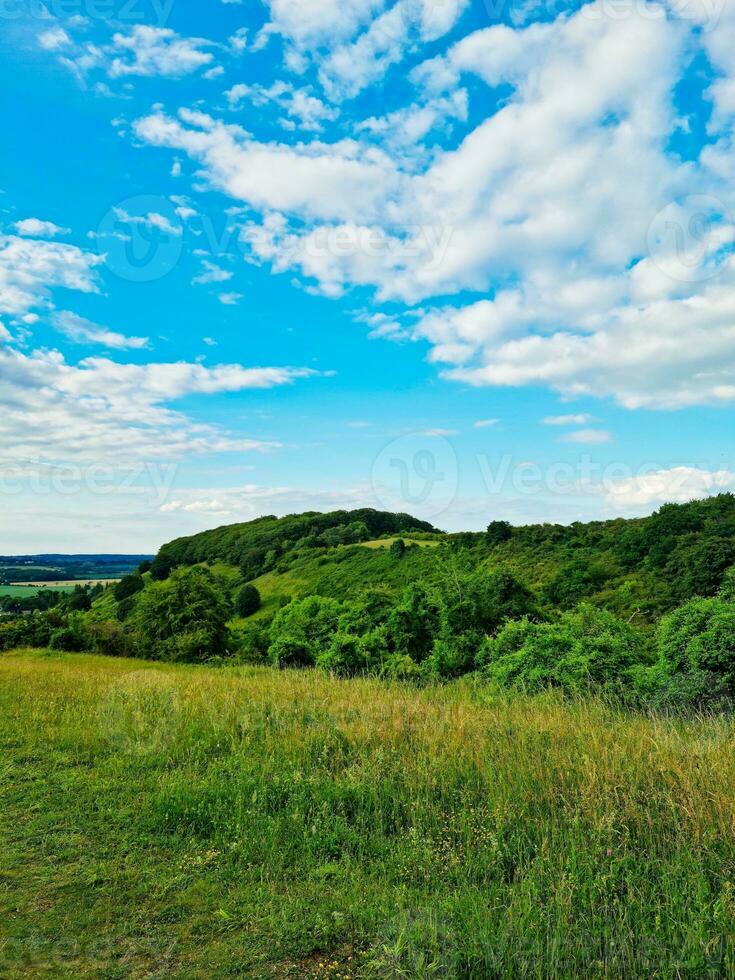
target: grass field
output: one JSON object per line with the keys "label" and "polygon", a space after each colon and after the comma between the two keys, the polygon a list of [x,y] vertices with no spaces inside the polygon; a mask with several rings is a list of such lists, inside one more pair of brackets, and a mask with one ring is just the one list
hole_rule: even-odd
{"label": "grass field", "polygon": [[[0,584],[0,596],[9,596],[21,598],[25,598],[36,595],[39,591],[38,585],[25,584],[23,585],[6,585]],[[48,589],[55,591],[70,591],[74,586],[55,584],[49,584]]]}
{"label": "grass field", "polygon": [[735,970],[735,731],[731,721],[708,719],[685,723],[620,714],[600,703],[503,696],[471,682],[425,692],[368,680],[339,682],[311,672],[175,667],[85,656],[54,656],[26,651],[0,657],[0,977],[220,977],[547,978],[733,977]]}

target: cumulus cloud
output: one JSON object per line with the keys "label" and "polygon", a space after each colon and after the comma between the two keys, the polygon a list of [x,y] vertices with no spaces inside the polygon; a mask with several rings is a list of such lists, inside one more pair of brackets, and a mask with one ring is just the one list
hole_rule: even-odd
{"label": "cumulus cloud", "polygon": [[667,469],[659,469],[644,475],[639,475],[613,482],[605,490],[606,501],[616,509],[621,511],[634,510],[650,510],[651,506],[667,503],[681,503],[735,489],[735,473],[727,470],[712,471],[688,466],[680,466]]}
{"label": "cumulus cloud", "polygon": [[273,367],[251,368],[236,364],[224,364],[209,368],[190,362],[129,364],[98,357],[87,358],[73,366],[57,351],[37,351],[26,354],[4,345],[0,350],[0,457],[5,463],[27,460],[64,460],[101,462],[106,460],[174,458],[191,453],[245,451],[269,448],[269,444],[227,433],[211,425],[204,425],[168,406],[184,396],[260,390],[288,384],[314,374],[311,370]]}
{"label": "cumulus cloud", "polygon": [[250,138],[238,127],[225,124],[203,114],[182,113],[178,119],[162,113],[156,113],[135,122],[135,131],[139,138],[152,145],[184,151],[204,165],[208,178],[213,186],[258,209],[288,212],[301,217],[316,219],[337,220],[357,214],[375,215],[387,192],[398,185],[398,177],[388,156],[377,150],[364,156],[358,143],[349,140],[328,144],[316,142],[305,144],[260,143]]}
{"label": "cumulus cloud", "polygon": [[65,235],[70,233],[70,229],[60,227],[52,222],[43,220],[36,218],[27,218],[16,222],[14,226],[17,232],[22,236],[46,238],[52,238],[58,235]]}
{"label": "cumulus cloud", "polygon": [[204,66],[210,65],[214,56],[208,48],[212,43],[200,38],[183,38],[171,29],[138,24],[128,34],[116,33],[112,40],[112,52],[120,52],[112,59],[109,69],[110,77],[117,77],[129,75],[179,77],[189,74]]}
{"label": "cumulus cloud", "polygon": [[269,87],[257,84],[250,85],[239,83],[224,93],[231,108],[236,109],[244,103],[257,107],[276,105],[285,111],[287,118],[281,120],[281,128],[290,129],[297,127],[307,130],[318,131],[323,129],[324,123],[336,120],[339,115],[339,110],[329,105],[319,98],[308,88],[296,88],[292,84],[279,80]]}
{"label": "cumulus cloud", "polygon": [[98,292],[97,268],[104,261],[101,257],[68,244],[44,241],[9,235],[0,235],[0,313],[22,315],[36,307],[49,305],[52,288],[59,287],[89,293]]}
{"label": "cumulus cloud", "polygon": [[[735,68],[728,39],[735,36],[735,16],[727,7],[715,32],[707,30],[708,3],[634,4],[613,18],[599,1],[524,28],[498,25],[473,32],[412,72],[417,95],[408,105],[354,124],[351,136],[333,141],[267,142],[200,111],[154,112],[136,123],[134,132],[143,142],[189,155],[209,183],[255,212],[244,228],[252,259],[308,279],[308,287],[337,298],[354,286],[374,287],[377,301],[422,306],[408,314],[394,311],[372,327],[372,336],[428,342],[430,361],[444,365],[444,377],[479,386],[543,385],[568,396],[607,396],[628,407],[670,408],[735,400],[735,375],[732,247],[735,240],[735,169],[733,147]],[[257,44],[278,33],[292,55],[313,60],[323,88],[333,100],[355,93],[423,42],[441,37],[459,22],[464,3],[378,2],[291,4],[270,0],[270,23]],[[670,151],[671,138],[681,124],[674,96],[691,52],[700,45],[718,74],[708,93],[715,107],[710,126],[713,138],[696,160],[685,160]],[[427,146],[431,131],[470,119],[464,82],[480,95],[472,126],[453,146]],[[292,99],[296,90],[284,82],[267,89],[241,85],[229,90],[230,101]]]}

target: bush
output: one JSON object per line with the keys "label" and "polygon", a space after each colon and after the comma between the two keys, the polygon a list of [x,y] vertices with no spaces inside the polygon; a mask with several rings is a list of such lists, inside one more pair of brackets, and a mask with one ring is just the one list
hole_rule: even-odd
{"label": "bush", "polygon": [[361,637],[351,634],[339,632],[334,636],[328,649],[317,654],[316,659],[316,665],[321,669],[338,675],[347,677],[366,672],[370,666],[370,657]]}
{"label": "bush", "polygon": [[659,626],[658,639],[658,649],[661,660],[673,673],[703,671],[718,675],[728,684],[735,684],[735,604],[720,598],[692,600],[664,619]]}
{"label": "bush", "polygon": [[609,613],[590,606],[581,606],[576,612],[564,614],[557,623],[533,623],[527,619],[507,624],[495,639],[487,640],[479,658],[490,678],[503,684],[520,685],[532,691],[549,686],[558,686],[568,691],[577,691],[590,687],[624,683],[631,668],[643,662],[641,637],[634,629]]}
{"label": "bush", "polygon": [[277,612],[271,627],[271,644],[269,650],[269,658],[273,664],[280,667],[293,666],[314,666],[318,655],[327,651],[337,630],[339,619],[345,608],[343,604],[334,599],[318,596],[311,596],[302,600],[294,601]]}
{"label": "bush", "polygon": [[144,589],[144,581],[141,575],[137,572],[126,576],[117,583],[114,588],[114,597],[119,602],[130,598]]}
{"label": "bush", "polygon": [[89,624],[86,628],[88,647],[96,653],[110,656],[123,657],[135,656],[135,649],[131,635],[116,621],[102,621]]}
{"label": "bush", "polygon": [[268,650],[270,642],[268,625],[256,622],[237,627],[230,627],[231,641],[234,653],[239,662],[246,664],[257,665],[264,664],[267,660]]}
{"label": "bush", "polygon": [[404,540],[400,538],[398,538],[391,543],[389,550],[391,556],[398,560],[402,559],[404,557],[406,550],[406,544]]}
{"label": "bush", "polygon": [[62,652],[81,652],[88,649],[90,645],[88,636],[80,620],[71,618],[68,625],[52,631],[48,647],[52,650]]}
{"label": "bush", "polygon": [[257,588],[251,584],[245,584],[239,591],[236,597],[235,604],[235,610],[238,615],[245,618],[251,616],[260,609],[261,603],[261,596]]}
{"label": "bush", "polygon": [[133,619],[138,645],[143,656],[168,661],[199,662],[226,655],[228,648],[228,606],[214,578],[206,569],[195,567],[178,569],[166,581],[158,582],[145,590],[139,598]]}

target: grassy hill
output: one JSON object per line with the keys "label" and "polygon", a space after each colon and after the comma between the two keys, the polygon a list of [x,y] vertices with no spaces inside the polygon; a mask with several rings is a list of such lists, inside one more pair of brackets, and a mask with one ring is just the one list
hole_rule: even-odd
{"label": "grassy hill", "polygon": [[[711,596],[717,593],[727,569],[735,564],[735,497],[726,494],[684,505],[667,505],[648,518],[599,522],[567,526],[546,524],[512,528],[502,523],[491,524],[488,532],[445,534],[409,516],[367,510],[271,518],[225,527],[175,541],[161,548],[160,557],[174,565],[190,565],[201,562],[235,567],[262,589],[268,609],[281,597],[296,597],[311,593],[338,597],[353,594],[356,589],[380,584],[399,589],[415,579],[429,576],[444,563],[448,551],[482,568],[504,567],[516,575],[551,609],[568,609],[588,600],[623,617],[635,616],[640,624],[652,624],[662,615],[694,596]],[[403,566],[391,559],[388,548],[397,535],[428,549],[428,555],[409,549]]]}

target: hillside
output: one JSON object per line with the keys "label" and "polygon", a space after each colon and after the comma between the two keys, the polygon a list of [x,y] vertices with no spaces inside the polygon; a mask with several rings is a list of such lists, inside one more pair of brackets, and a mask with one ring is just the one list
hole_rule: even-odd
{"label": "hillside", "polygon": [[344,676],[367,674],[427,681],[477,673],[500,685],[538,691],[553,685],[572,693],[604,688],[631,703],[686,708],[731,704],[735,695],[735,496],[724,495],[683,505],[667,505],[648,518],[581,524],[518,527],[495,521],[482,533],[446,534],[408,515],[366,510],[262,518],[170,542],[153,560],[109,589],[83,590],[49,601],[23,599],[25,616],[0,623],[0,650],[26,645],[186,662],[270,664],[279,667],[313,667]]}
{"label": "hillside", "polygon": [[[311,513],[283,518],[265,517],[249,523],[228,526],[171,542],[160,550],[159,557],[172,566],[221,563],[238,567],[246,578],[254,580],[266,599],[318,594],[344,598],[365,587],[379,585],[394,589],[442,570],[447,550],[476,566],[489,568],[501,566],[521,578],[547,607],[568,610],[585,599],[624,617],[635,615],[640,622],[649,624],[690,597],[716,595],[726,571],[735,563],[735,497],[727,494],[683,505],[667,505],[648,518],[563,526],[550,524],[513,527],[500,521],[490,524],[487,532],[445,534],[407,515],[364,510],[326,514]],[[395,561],[376,538],[400,534],[421,544],[443,545],[439,552],[409,549],[402,564]]]}

